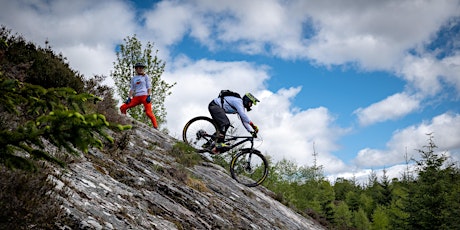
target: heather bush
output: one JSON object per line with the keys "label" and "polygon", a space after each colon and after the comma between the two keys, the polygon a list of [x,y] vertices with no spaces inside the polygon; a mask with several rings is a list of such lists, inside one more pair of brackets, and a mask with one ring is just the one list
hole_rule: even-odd
{"label": "heather bush", "polygon": [[54,185],[48,178],[48,170],[44,169],[37,173],[33,173],[21,170],[10,170],[0,165],[0,229],[57,229],[57,226],[61,226],[65,225],[70,227],[77,224],[60,208],[62,202],[55,198],[57,195],[54,189]]}

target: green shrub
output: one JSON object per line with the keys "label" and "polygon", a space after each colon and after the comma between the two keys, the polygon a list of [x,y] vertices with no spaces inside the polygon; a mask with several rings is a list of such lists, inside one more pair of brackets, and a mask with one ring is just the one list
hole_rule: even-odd
{"label": "green shrub", "polygon": [[178,141],[168,153],[174,157],[175,157],[176,161],[180,164],[184,165],[185,167],[189,167],[193,166],[202,162],[202,159],[200,155],[196,153],[196,150],[192,147],[185,143]]}
{"label": "green shrub", "polygon": [[56,55],[49,46],[45,48],[36,47],[33,43],[27,42],[20,36],[15,36],[11,35],[11,31],[2,26],[0,29],[0,39],[4,45],[0,45],[0,53],[2,53],[0,60],[1,71],[3,71],[8,78],[14,78],[18,80],[47,88],[69,87],[73,89],[78,93],[82,93],[84,87],[83,76],[71,69],[62,54]]}

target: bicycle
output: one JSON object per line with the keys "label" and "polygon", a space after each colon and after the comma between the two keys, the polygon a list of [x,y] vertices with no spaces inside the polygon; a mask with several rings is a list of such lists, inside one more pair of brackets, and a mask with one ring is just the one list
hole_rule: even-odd
{"label": "bicycle", "polygon": [[[231,177],[237,181],[237,182],[249,187],[254,187],[260,185],[266,178],[268,174],[268,162],[262,153],[258,150],[254,148],[254,141],[255,137],[251,136],[240,136],[226,135],[225,142],[229,144],[228,151],[245,143],[250,142],[250,148],[241,148],[237,150],[230,163],[230,169]],[[217,126],[211,118],[203,116],[198,116],[187,122],[183,129],[183,141],[196,149],[200,153],[207,152],[212,153],[212,149],[214,145],[215,138],[218,132]]]}

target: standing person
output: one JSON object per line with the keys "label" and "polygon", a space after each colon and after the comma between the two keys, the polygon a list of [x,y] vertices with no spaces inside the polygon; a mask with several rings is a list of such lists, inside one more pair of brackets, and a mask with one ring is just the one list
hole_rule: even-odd
{"label": "standing person", "polygon": [[250,119],[247,115],[244,109],[245,109],[249,112],[251,109],[252,105],[256,105],[256,103],[260,101],[250,93],[246,93],[242,98],[236,93],[230,91],[224,90],[230,93],[226,95],[221,92],[218,98],[213,99],[209,104],[208,109],[210,113],[212,118],[216,123],[218,127],[219,134],[216,140],[216,144],[212,151],[214,153],[224,152],[228,150],[228,146],[224,143],[225,135],[227,131],[230,126],[230,122],[226,114],[238,114],[246,130],[256,137],[258,132],[258,128]]}
{"label": "standing person", "polygon": [[129,93],[128,98],[124,104],[120,108],[121,114],[126,114],[127,109],[134,107],[140,104],[144,104],[145,113],[150,119],[155,129],[158,129],[158,126],[156,118],[152,111],[151,104],[151,87],[152,89],[150,77],[144,72],[145,65],[141,63],[136,63],[134,67],[137,74],[133,76],[130,83],[130,89]]}

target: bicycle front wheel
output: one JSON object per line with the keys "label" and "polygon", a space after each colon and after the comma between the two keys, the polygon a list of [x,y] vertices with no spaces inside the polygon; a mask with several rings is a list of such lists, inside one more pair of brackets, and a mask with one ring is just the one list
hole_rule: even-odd
{"label": "bicycle front wheel", "polygon": [[233,157],[230,166],[230,170],[232,178],[238,182],[246,186],[250,187],[254,187],[260,185],[266,178],[268,174],[268,162],[264,156],[258,150],[254,149],[243,149]]}
{"label": "bicycle front wheel", "polygon": [[202,150],[207,147],[206,145],[211,143],[214,135],[217,133],[217,126],[211,118],[203,116],[199,116],[192,119],[184,126],[182,135],[183,137],[183,141],[198,150]]}

